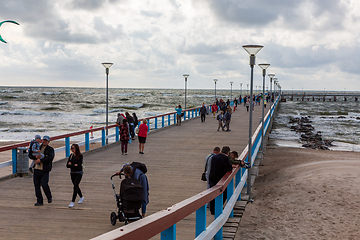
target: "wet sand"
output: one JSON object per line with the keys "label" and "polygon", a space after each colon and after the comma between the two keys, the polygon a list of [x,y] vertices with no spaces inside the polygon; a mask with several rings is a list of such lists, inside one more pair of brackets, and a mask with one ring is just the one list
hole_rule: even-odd
{"label": "wet sand", "polygon": [[359,153],[352,152],[329,151],[272,146],[267,148],[266,153],[253,187],[253,195],[254,203],[247,205],[235,239],[356,239],[360,239],[360,222],[359,218],[360,200],[360,164]]}

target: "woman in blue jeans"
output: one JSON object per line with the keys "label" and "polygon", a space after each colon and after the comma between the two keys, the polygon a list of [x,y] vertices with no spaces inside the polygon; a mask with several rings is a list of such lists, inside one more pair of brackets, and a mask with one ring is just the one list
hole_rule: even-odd
{"label": "woman in blue jeans", "polygon": [[70,208],[74,207],[74,203],[77,195],[79,195],[80,199],[77,204],[81,204],[84,200],[81,190],[79,186],[81,180],[83,175],[83,156],[81,152],[80,151],[78,144],[72,144],[71,149],[72,152],[69,157],[66,166],[71,170],[70,174],[72,182],[74,186],[73,189],[73,193],[71,203],[69,204],[69,208]]}

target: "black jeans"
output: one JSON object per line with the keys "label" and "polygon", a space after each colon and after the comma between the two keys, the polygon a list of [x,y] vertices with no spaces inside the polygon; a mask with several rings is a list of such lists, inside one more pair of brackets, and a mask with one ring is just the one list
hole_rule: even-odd
{"label": "black jeans", "polygon": [[[210,211],[213,216],[215,213],[215,199],[211,201],[210,202]],[[223,193],[223,205],[227,199],[227,189],[225,189],[225,191]]]}
{"label": "black jeans", "polygon": [[41,191],[40,186],[42,187],[45,194],[48,200],[52,200],[52,196],[49,185],[48,186],[49,178],[49,172],[45,172],[42,170],[34,169],[33,179],[35,190],[35,194],[37,199],[37,203],[42,204],[43,204],[43,197]]}
{"label": "black jeans", "polygon": [[83,173],[70,173],[72,182],[74,186],[73,189],[73,191],[72,202],[76,202],[75,201],[77,194],[81,197],[80,198],[83,196],[81,191],[79,187],[79,184],[82,178]]}
{"label": "black jeans", "polygon": [[204,122],[205,120],[206,114],[201,114],[201,122]]}

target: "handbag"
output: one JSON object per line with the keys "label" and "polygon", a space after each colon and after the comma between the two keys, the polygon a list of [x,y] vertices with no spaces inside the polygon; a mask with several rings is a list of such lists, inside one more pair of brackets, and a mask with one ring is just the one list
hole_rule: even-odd
{"label": "handbag", "polygon": [[206,177],[205,172],[203,172],[201,178],[202,181],[207,181]]}
{"label": "handbag", "polygon": [[139,132],[139,128],[136,128],[135,133],[138,134]]}

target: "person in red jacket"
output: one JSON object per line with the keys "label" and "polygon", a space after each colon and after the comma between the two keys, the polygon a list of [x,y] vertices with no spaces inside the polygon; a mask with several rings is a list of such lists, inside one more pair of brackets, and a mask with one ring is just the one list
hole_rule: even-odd
{"label": "person in red jacket", "polygon": [[214,119],[215,117],[215,115],[218,109],[218,105],[217,107],[216,103],[215,101],[211,107],[211,110],[213,114]]}
{"label": "person in red jacket", "polygon": [[147,124],[147,120],[143,118],[142,123],[139,127],[138,140],[139,138],[139,152],[140,154],[144,154],[144,148],[147,136],[148,128]]}

